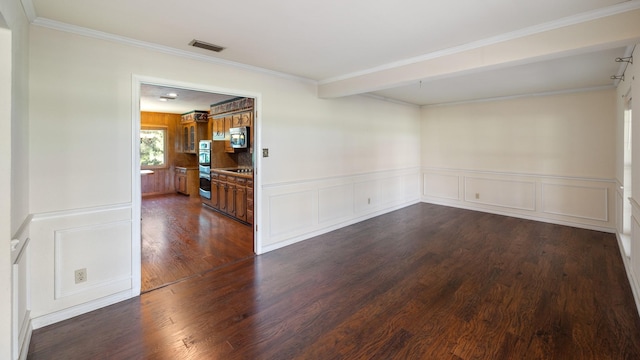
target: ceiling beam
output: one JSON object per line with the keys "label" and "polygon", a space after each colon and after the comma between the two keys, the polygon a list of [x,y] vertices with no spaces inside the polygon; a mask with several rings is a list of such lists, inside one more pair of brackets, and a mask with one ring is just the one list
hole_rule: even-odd
{"label": "ceiling beam", "polygon": [[414,62],[379,68],[377,70],[338,79],[321,81],[318,86],[318,97],[323,98],[335,98],[392,88],[435,79],[524,64],[547,59],[551,59],[634,44],[640,42],[640,9],[635,9],[598,18],[481,46],[443,53],[439,56],[429,57]]}

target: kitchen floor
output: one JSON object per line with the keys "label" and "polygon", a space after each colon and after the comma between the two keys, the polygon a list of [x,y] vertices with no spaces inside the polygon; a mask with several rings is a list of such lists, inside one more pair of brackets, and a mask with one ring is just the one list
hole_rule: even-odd
{"label": "kitchen floor", "polygon": [[142,246],[142,293],[198,275],[221,266],[254,256],[252,227],[232,219],[202,206],[200,199],[177,194],[143,197],[141,210],[142,218],[141,224]]}

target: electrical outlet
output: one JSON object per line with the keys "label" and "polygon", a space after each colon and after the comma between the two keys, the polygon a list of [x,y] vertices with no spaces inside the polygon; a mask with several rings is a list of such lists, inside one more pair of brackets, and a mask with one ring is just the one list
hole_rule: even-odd
{"label": "electrical outlet", "polygon": [[79,269],[75,271],[75,282],[76,284],[86,282],[87,280],[87,272],[86,268],[82,268],[84,269]]}

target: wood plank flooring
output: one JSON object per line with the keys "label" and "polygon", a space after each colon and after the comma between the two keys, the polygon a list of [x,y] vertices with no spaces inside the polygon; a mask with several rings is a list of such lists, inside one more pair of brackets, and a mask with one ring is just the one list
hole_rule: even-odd
{"label": "wood plank flooring", "polygon": [[141,212],[142,258],[142,292],[148,291],[189,277],[238,260],[254,256],[252,227],[238,222],[214,211],[203,207],[199,199],[177,194],[143,197]]}
{"label": "wood plank flooring", "polygon": [[427,204],[418,204],[256,257],[251,257],[148,293],[138,297],[34,331],[28,359],[441,359],[640,359],[640,323],[614,235],[598,232]]}

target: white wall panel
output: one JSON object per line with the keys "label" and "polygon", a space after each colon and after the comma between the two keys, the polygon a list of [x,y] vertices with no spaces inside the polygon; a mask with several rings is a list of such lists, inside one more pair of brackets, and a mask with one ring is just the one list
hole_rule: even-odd
{"label": "white wall panel", "polygon": [[[130,203],[116,206],[91,208],[74,211],[67,211],[34,215],[30,230],[30,274],[32,279],[39,279],[31,283],[32,313],[35,328],[46,325],[55,321],[62,320],[104,305],[105,299],[117,293],[119,301],[135,293],[132,287],[132,258],[131,251],[132,213]],[[75,284],[74,270],[86,267],[88,282]],[[93,306],[94,302],[102,304]]]}
{"label": "white wall panel", "polygon": [[[596,179],[543,176],[528,174],[489,172],[430,168],[422,171],[423,186],[425,190],[421,199],[426,202],[537,220],[606,231],[614,231],[616,226],[615,220],[610,214],[615,211],[615,197],[608,195],[615,192],[616,185],[615,181]],[[453,196],[459,178],[463,185],[460,200]],[[451,196],[441,196],[447,193]]]}
{"label": "white wall panel", "polygon": [[459,200],[460,187],[459,186],[459,176],[455,175],[432,173],[423,173],[423,195],[427,196],[453,200]]}
{"label": "white wall panel", "polygon": [[640,284],[637,283],[638,279],[640,279],[640,224],[635,216],[632,216],[631,227],[631,247],[630,252],[631,254],[630,259],[632,275],[631,280],[632,278],[631,285],[637,293],[640,288]]}
{"label": "white wall panel", "polygon": [[391,177],[391,178],[380,179],[379,187],[380,205],[384,206],[384,205],[396,202],[404,198],[404,181],[403,177]]}
{"label": "white wall panel", "polygon": [[28,232],[31,217],[28,217],[23,223],[18,232],[14,235],[11,243],[12,277],[12,322],[11,327],[12,335],[12,358],[17,360],[21,355],[26,356],[32,329],[31,324],[30,312],[31,308],[30,297],[30,284],[31,278],[29,273],[30,257],[30,252]]}
{"label": "white wall panel", "polygon": [[265,213],[267,232],[263,246],[263,251],[268,251],[327,232],[352,223],[412,204],[419,201],[420,177],[418,169],[404,169],[362,174],[353,176],[335,177],[319,180],[294,182],[264,187],[263,194],[269,204]]}
{"label": "white wall panel", "polygon": [[607,222],[609,220],[608,211],[608,196],[607,187],[603,186],[597,187],[580,186],[563,184],[552,184],[542,183],[542,211],[547,213]]}
{"label": "white wall panel", "polygon": [[269,213],[278,215],[270,217],[269,236],[275,237],[304,229],[312,226],[317,215],[317,196],[315,190],[307,191],[290,193],[273,196],[269,198]]}
{"label": "white wall panel", "polygon": [[365,213],[374,210],[376,205],[380,202],[379,191],[379,181],[370,180],[370,181],[359,182],[355,183],[354,189],[355,213]]}
{"label": "white wall panel", "polygon": [[[85,227],[56,230],[54,234],[55,248],[55,299],[88,291],[101,292],[108,294],[129,289],[131,285],[131,270],[130,245],[128,240],[131,236],[131,222],[125,221]],[[74,272],[80,269],[87,269],[87,281],[76,284]]]}
{"label": "white wall panel", "polygon": [[354,211],[354,188],[353,184],[345,184],[318,189],[319,207],[318,222],[323,223],[337,219],[347,218],[353,215]]}
{"label": "white wall panel", "polygon": [[465,177],[464,196],[465,201],[488,205],[524,210],[535,211],[535,183],[513,180],[507,180],[492,178]]}

